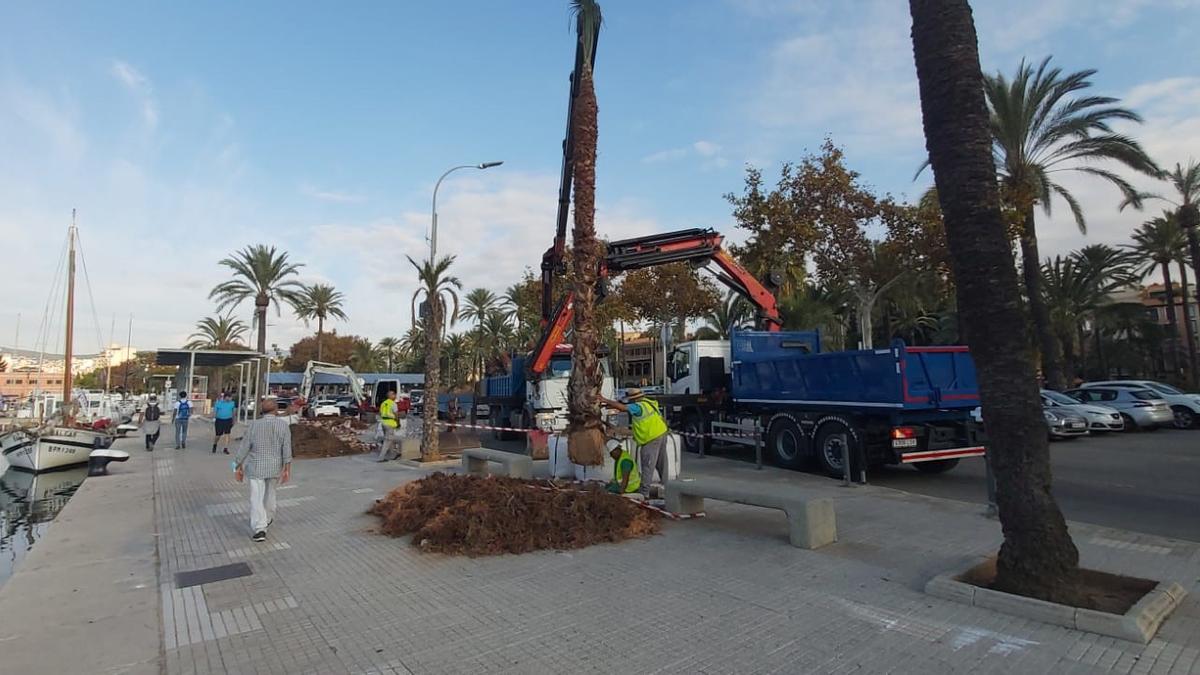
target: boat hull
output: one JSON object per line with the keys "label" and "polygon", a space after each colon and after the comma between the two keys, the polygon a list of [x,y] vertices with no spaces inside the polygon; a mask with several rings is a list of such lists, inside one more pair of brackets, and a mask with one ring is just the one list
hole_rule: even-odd
{"label": "boat hull", "polygon": [[52,427],[38,431],[19,430],[0,436],[0,451],[12,467],[34,472],[43,472],[87,463],[92,450],[103,447],[106,434],[86,430],[62,427]]}

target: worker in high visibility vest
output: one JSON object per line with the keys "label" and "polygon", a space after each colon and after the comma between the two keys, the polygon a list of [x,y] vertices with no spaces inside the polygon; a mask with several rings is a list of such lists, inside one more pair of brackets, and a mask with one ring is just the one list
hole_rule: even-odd
{"label": "worker in high visibility vest", "polygon": [[618,494],[627,494],[639,492],[641,487],[641,479],[639,470],[627,449],[621,444],[615,442],[609,454],[614,459],[614,472],[613,479],[607,486],[607,491]]}
{"label": "worker in high visibility vest", "polygon": [[659,464],[669,433],[669,429],[657,402],[647,398],[640,389],[632,388],[626,390],[623,403],[601,397],[601,401],[604,406],[629,414],[634,441],[639,447],[641,492],[648,495],[649,485],[653,481],[655,470],[658,469],[660,477],[664,474]]}
{"label": "worker in high visibility vest", "polygon": [[389,391],[386,399],[379,405],[379,414],[383,435],[381,447],[376,462],[383,462],[391,459],[391,454],[397,430],[399,426],[398,418],[397,391]]}

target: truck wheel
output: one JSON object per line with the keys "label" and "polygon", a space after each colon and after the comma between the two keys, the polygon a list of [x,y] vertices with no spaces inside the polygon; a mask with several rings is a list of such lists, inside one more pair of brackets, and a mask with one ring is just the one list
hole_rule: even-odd
{"label": "truck wheel", "polygon": [[949,459],[942,460],[919,462],[913,464],[916,469],[923,473],[936,474],[943,473],[952,469],[959,463],[960,459]]}
{"label": "truck wheel", "polygon": [[814,451],[821,469],[831,477],[840,478],[844,477],[843,454],[843,448],[847,447],[853,440],[849,429],[839,422],[827,422],[818,429]]}
{"label": "truck wheel", "polygon": [[791,419],[786,417],[782,417],[774,422],[769,429],[768,440],[769,449],[774,456],[777,464],[784,467],[794,469],[802,468],[808,458],[809,450],[803,433],[799,426]]}
{"label": "truck wheel", "polygon": [[698,453],[703,448],[706,452],[708,449],[708,439],[702,435],[705,431],[701,417],[698,414],[692,413],[686,417],[683,430],[686,434],[682,436],[683,446],[687,452]]}

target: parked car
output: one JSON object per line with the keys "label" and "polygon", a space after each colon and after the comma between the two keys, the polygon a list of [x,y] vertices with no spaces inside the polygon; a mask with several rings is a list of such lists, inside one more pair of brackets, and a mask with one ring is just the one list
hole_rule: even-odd
{"label": "parked car", "polygon": [[336,400],[332,399],[320,399],[311,404],[311,414],[315,417],[333,417],[342,415],[342,410],[338,405]]}
{"label": "parked car", "polygon": [[1105,406],[1093,404],[1083,403],[1062,393],[1050,390],[1042,390],[1041,395],[1044,408],[1078,414],[1087,420],[1089,431],[1096,432],[1123,431],[1125,427],[1125,423],[1118,410]]}
{"label": "parked car", "polygon": [[423,415],[423,410],[424,390],[420,389],[412,389],[410,392],[411,410],[411,414],[418,416]]}
{"label": "parked car", "polygon": [[1174,425],[1174,415],[1167,403],[1152,390],[1127,387],[1091,387],[1068,390],[1065,394],[1083,403],[1098,404],[1116,409],[1122,415],[1127,430],[1154,430],[1160,427]]}
{"label": "parked car", "polygon": [[1044,408],[1043,413],[1050,439],[1060,439],[1088,435],[1088,421],[1081,415],[1064,409],[1060,410],[1055,410]]}
{"label": "parked car", "polygon": [[1156,392],[1170,407],[1174,415],[1174,423],[1177,428],[1196,428],[1200,422],[1200,394],[1184,392],[1170,385],[1156,381],[1144,380],[1115,380],[1111,381],[1090,382],[1081,385],[1082,388],[1109,387],[1130,387],[1146,389]]}
{"label": "parked car", "polygon": [[334,401],[334,405],[338,407],[340,415],[354,417],[360,414],[359,402],[353,396],[347,395],[337,397]]}

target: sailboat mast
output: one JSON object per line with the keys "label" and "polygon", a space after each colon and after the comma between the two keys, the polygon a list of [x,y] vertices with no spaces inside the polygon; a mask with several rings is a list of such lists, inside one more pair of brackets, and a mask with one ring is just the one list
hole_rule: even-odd
{"label": "sailboat mast", "polygon": [[71,401],[72,381],[72,365],[73,343],[74,313],[75,259],[75,239],[76,231],[75,218],[76,212],[72,209],[72,222],[69,232],[68,273],[66,312],[66,325],[63,386],[63,405],[65,410]]}

